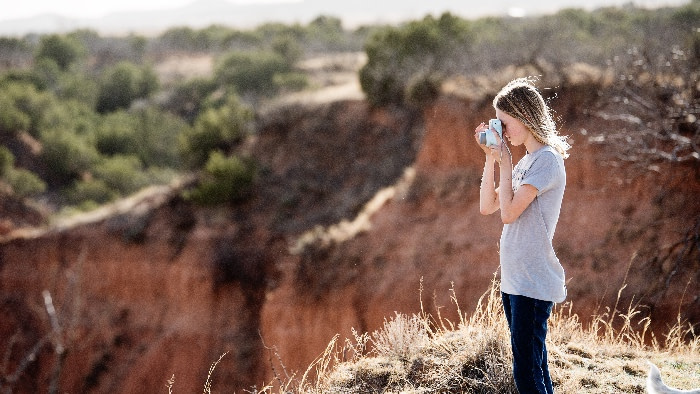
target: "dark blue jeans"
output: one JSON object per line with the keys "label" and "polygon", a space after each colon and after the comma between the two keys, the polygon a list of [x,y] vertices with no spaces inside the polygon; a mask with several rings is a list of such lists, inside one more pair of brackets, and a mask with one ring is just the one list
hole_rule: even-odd
{"label": "dark blue jeans", "polygon": [[520,394],[553,394],[553,388],[548,368],[547,353],[545,342],[547,331],[547,321],[551,313],[553,302],[543,301],[527,297],[502,293],[502,299],[506,318],[511,335],[511,343],[513,355],[513,370],[516,386]]}

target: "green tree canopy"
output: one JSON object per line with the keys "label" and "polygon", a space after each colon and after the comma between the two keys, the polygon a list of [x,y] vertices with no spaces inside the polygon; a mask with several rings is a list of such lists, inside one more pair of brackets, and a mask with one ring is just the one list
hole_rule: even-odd
{"label": "green tree canopy", "polygon": [[59,66],[61,70],[65,70],[84,54],[84,49],[77,40],[69,36],[63,35],[53,34],[51,35],[43,36],[40,41],[36,56],[36,60],[45,59],[50,59]]}
{"label": "green tree canopy", "polygon": [[127,61],[123,61],[106,70],[102,76],[99,86],[99,90],[96,108],[97,112],[104,113],[114,111],[118,109],[128,108],[134,100],[147,97],[157,90],[159,86],[157,76],[150,66],[140,66]]}
{"label": "green tree canopy", "polygon": [[205,111],[196,119],[194,127],[183,132],[180,137],[180,149],[185,160],[191,167],[199,167],[205,164],[211,152],[217,150],[228,152],[242,139],[248,130],[252,116],[251,111],[241,103],[237,97],[232,95],[227,100],[221,107],[211,108]]}
{"label": "green tree canopy", "polygon": [[387,27],[374,33],[366,42],[365,49],[368,59],[367,64],[360,70],[360,83],[371,104],[379,106],[394,103],[401,103],[405,100],[408,83],[415,74],[424,74],[428,80],[435,81],[438,75],[448,72],[449,62],[456,48],[465,51],[469,49],[473,33],[468,23],[446,12],[439,18],[428,16],[420,21],[411,22],[399,27]]}
{"label": "green tree canopy", "polygon": [[259,50],[243,52],[234,51],[227,54],[221,59],[215,71],[216,79],[220,84],[227,86],[231,86],[239,93],[245,95],[247,94],[268,96],[272,94],[276,91],[276,86],[274,82],[275,75],[291,72],[292,64],[280,54],[272,51]]}
{"label": "green tree canopy", "polygon": [[255,176],[255,168],[250,160],[245,160],[233,155],[228,157],[220,151],[212,151],[206,163],[203,176],[198,186],[186,193],[186,197],[202,205],[214,205],[237,202],[243,199],[248,195]]}

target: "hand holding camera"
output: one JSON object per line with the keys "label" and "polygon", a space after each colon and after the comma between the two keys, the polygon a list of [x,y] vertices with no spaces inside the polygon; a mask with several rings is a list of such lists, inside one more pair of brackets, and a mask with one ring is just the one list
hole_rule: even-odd
{"label": "hand holding camera", "polygon": [[[475,139],[487,156],[491,156],[500,163],[502,155],[502,148],[501,143],[503,139],[502,122],[498,119],[490,119],[488,127],[482,122],[475,131]],[[506,144],[505,148],[508,153],[510,152]]]}
{"label": "hand holding camera", "polygon": [[500,119],[491,119],[489,122],[489,128],[484,130],[479,133],[479,143],[488,147],[495,147],[499,145],[499,142],[494,135],[493,130],[497,132],[500,139],[502,140],[503,136],[502,131],[502,125]]}

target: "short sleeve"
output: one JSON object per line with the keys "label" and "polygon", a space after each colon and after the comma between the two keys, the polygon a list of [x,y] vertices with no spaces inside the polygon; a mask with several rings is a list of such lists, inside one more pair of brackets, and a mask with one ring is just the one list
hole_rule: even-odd
{"label": "short sleeve", "polygon": [[554,153],[552,152],[543,152],[534,160],[529,168],[525,172],[521,184],[529,184],[535,187],[538,191],[538,195],[539,195],[555,186],[558,172],[558,163]]}

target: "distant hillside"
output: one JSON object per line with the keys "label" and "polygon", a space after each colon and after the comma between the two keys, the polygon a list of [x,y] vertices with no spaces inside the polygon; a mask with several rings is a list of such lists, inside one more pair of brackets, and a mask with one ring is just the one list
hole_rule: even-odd
{"label": "distant hillside", "polygon": [[172,26],[188,26],[199,28],[214,24],[222,24],[244,28],[252,27],[268,21],[288,23],[305,23],[320,15],[339,16],[347,26],[382,23],[395,23],[411,19],[421,18],[427,14],[438,15],[446,11],[467,18],[477,18],[489,15],[501,15],[510,14],[515,16],[532,15],[551,13],[563,8],[579,8],[592,9],[607,6],[620,6],[632,4],[642,7],[655,7],[686,4],[686,0],[650,0],[629,2],[622,0],[596,0],[583,3],[579,0],[561,0],[545,2],[533,2],[513,8],[512,2],[505,0],[496,0],[488,2],[462,2],[451,0],[436,0],[428,2],[417,0],[390,0],[378,2],[362,1],[343,1],[305,0],[289,2],[253,4],[249,3],[235,3],[224,0],[197,0],[183,7],[143,12],[120,12],[93,19],[73,19],[57,15],[45,14],[34,17],[10,20],[0,20],[0,35],[22,35],[30,33],[66,32],[80,28],[88,28],[111,34],[134,32],[155,34]]}

